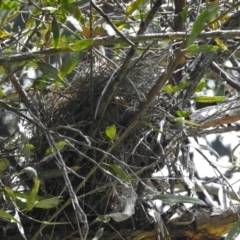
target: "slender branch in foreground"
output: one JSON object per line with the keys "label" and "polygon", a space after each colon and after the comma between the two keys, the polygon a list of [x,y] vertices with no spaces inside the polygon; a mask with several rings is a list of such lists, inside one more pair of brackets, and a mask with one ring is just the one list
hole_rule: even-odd
{"label": "slender branch in foreground", "polygon": [[[44,58],[50,56],[67,53],[75,51],[71,49],[71,45],[69,42],[69,47],[61,48],[54,49],[54,48],[36,51],[32,52],[10,53],[4,53],[0,55],[0,64],[7,63],[18,62],[37,59]],[[190,35],[183,32],[167,32],[169,33],[150,34],[134,36],[128,36],[129,40],[136,43],[146,41],[160,41],[172,39],[177,40],[181,40],[185,39]],[[222,39],[240,37],[240,30],[218,30],[214,31],[201,33],[198,37],[198,39],[202,39],[219,37]],[[93,47],[115,44],[126,42],[121,37],[111,36],[109,37],[104,37],[92,39],[93,41],[86,49]],[[78,40],[81,41],[87,41],[85,40]]]}

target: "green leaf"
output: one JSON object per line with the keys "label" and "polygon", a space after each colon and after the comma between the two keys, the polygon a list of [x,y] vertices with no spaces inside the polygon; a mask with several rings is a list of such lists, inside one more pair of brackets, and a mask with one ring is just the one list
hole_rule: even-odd
{"label": "green leaf", "polygon": [[2,10],[6,10],[15,8],[20,7],[20,4],[16,1],[1,1],[0,5],[0,9]]}
{"label": "green leaf", "polygon": [[38,89],[41,89],[46,87],[47,85],[55,83],[54,82],[54,80],[50,78],[49,78],[45,75],[40,76],[38,79],[35,79],[34,84],[35,87],[36,85]]}
{"label": "green leaf", "polygon": [[[14,191],[14,195],[19,199],[24,199],[25,202],[25,199],[29,199],[30,193],[31,192],[22,192]],[[42,196],[36,196],[36,201],[41,201],[48,198],[52,198],[54,196],[50,195],[48,195],[44,197]]]}
{"label": "green leaf", "polygon": [[29,138],[28,137],[24,131],[20,130],[21,139],[21,143],[24,144],[28,143],[29,142]]}
{"label": "green leaf", "polygon": [[116,128],[115,124],[112,125],[107,127],[105,131],[106,135],[112,140],[116,135]]}
{"label": "green leaf", "polygon": [[52,24],[52,30],[54,42],[54,47],[57,48],[59,43],[60,38],[60,34],[59,27],[57,20],[55,16],[51,16],[53,17]]}
{"label": "green leaf", "polygon": [[201,127],[201,125],[190,121],[183,119],[185,118],[180,117],[179,118],[175,118],[176,121],[182,123],[196,127]]}
{"label": "green leaf", "polygon": [[54,197],[52,198],[48,198],[41,201],[37,202],[34,203],[34,207],[37,208],[47,209],[54,208],[58,206],[62,200],[58,199],[60,198]]}
{"label": "green leaf", "polygon": [[66,145],[66,142],[65,141],[62,141],[55,143],[55,147],[60,150],[61,149]]}
{"label": "green leaf", "polygon": [[185,82],[181,82],[179,85],[175,86],[171,84],[166,85],[163,89],[164,92],[169,93],[174,93],[180,91],[185,88],[192,84],[192,81],[183,81]]}
{"label": "green leaf", "polygon": [[[38,177],[40,180],[44,180],[54,178],[60,177],[64,175],[64,170],[62,169],[53,169],[44,171],[38,173]],[[77,172],[80,168],[79,166],[74,166],[72,167],[68,169],[67,168],[67,173],[69,174],[73,172]]]}
{"label": "green leaf", "polygon": [[51,78],[55,79],[59,78],[58,74],[58,70],[51,65],[45,62],[41,61],[37,62],[38,67],[41,72]]}
{"label": "green leaf", "polygon": [[30,149],[26,148],[26,145],[25,145],[22,150],[24,156],[27,164],[28,162],[29,164],[30,156],[31,158],[31,153]]}
{"label": "green leaf", "polygon": [[197,18],[193,25],[193,27],[189,37],[188,36],[188,41],[187,46],[190,46],[195,40],[199,34],[200,34],[204,27],[205,23],[210,22],[216,15],[219,9],[220,8],[216,5],[217,6],[209,6],[207,9],[203,10]]}
{"label": "green leaf", "polygon": [[152,125],[151,123],[143,121],[144,124],[151,129],[152,129],[157,132],[162,133],[164,132],[162,131],[158,128]]}
{"label": "green leaf", "polygon": [[16,203],[16,197],[13,191],[14,190],[9,189],[11,188],[5,187],[3,189],[6,195],[15,203]]}
{"label": "green leaf", "polygon": [[104,229],[105,228],[100,228],[95,235],[95,238],[94,236],[93,240],[97,240],[102,237],[102,236]]}
{"label": "green leaf", "polygon": [[191,113],[187,111],[183,111],[177,110],[176,113],[179,117],[188,117],[192,114]]}
{"label": "green leaf", "polygon": [[4,172],[7,168],[9,164],[9,162],[7,158],[1,158],[0,161],[0,178],[1,178]]}
{"label": "green leaf", "polygon": [[8,104],[15,108],[21,109],[19,108],[23,107],[19,104],[13,102],[9,102]]}
{"label": "green leaf", "polygon": [[221,49],[219,48],[221,47],[209,45],[201,45],[199,46],[195,44],[191,44],[193,45],[188,46],[187,50],[190,52],[195,53],[213,52],[215,52]]}
{"label": "green leaf", "polygon": [[34,178],[34,185],[30,193],[30,195],[28,199],[26,209],[27,211],[31,211],[33,208],[35,203],[39,188],[40,184],[40,181],[36,178]]}
{"label": "green leaf", "polygon": [[125,181],[130,185],[131,185],[131,182],[129,178],[126,173],[122,170],[122,168],[115,164],[108,164],[109,167],[116,173]]}
{"label": "green leaf", "polygon": [[11,35],[5,30],[1,28],[0,29],[0,39],[5,38],[9,36]]}
{"label": "green leaf", "polygon": [[182,18],[183,21],[185,22],[187,18],[188,14],[188,7],[185,7],[181,12],[180,14]]}
{"label": "green leaf", "polygon": [[73,44],[75,45],[69,46],[67,47],[69,47],[73,50],[71,51],[78,51],[83,50],[90,47],[94,41],[93,39],[87,39],[83,40],[75,41],[77,42]]}
{"label": "green leaf", "polygon": [[80,51],[81,52],[71,53],[69,55],[64,62],[61,67],[59,71],[58,75],[60,78],[64,78],[71,73],[75,68],[81,62],[84,57],[85,55],[86,57],[86,52]]}
{"label": "green leaf", "polygon": [[226,45],[222,42],[222,39],[221,41],[219,37],[215,37],[214,40],[218,45],[220,48],[226,51],[230,51],[229,50]]}
{"label": "green leaf", "polygon": [[8,213],[2,210],[0,210],[0,218],[7,219],[11,221],[13,221],[20,224],[20,222],[11,215]]}
{"label": "green leaf", "polygon": [[23,169],[16,175],[24,174],[22,173],[27,173],[34,179],[38,179],[37,172],[34,168],[30,167],[27,167]]}
{"label": "green leaf", "polygon": [[225,96],[226,85],[226,81],[225,81],[223,83],[222,81],[222,85],[221,83],[219,87],[216,91],[216,95],[219,96]]}
{"label": "green leaf", "polygon": [[44,171],[39,173],[38,175],[40,180],[44,180],[48,179],[55,178],[63,176],[64,172],[63,169],[52,169],[50,170]]}
{"label": "green leaf", "polygon": [[185,81],[181,82],[177,87],[176,85],[176,91],[181,91],[181,90],[186,88],[192,84],[192,81]]}
{"label": "green leaf", "polygon": [[195,97],[194,99],[196,102],[207,103],[220,102],[222,101],[227,97],[223,96],[197,96],[199,97]]}
{"label": "green leaf", "polygon": [[205,87],[205,79],[201,79],[201,80],[196,87],[194,92],[199,92],[203,91],[203,90]]}
{"label": "green leaf", "polygon": [[33,150],[35,148],[34,145],[27,143],[26,145],[25,143],[25,147],[30,150]]}
{"label": "green leaf", "polygon": [[206,205],[203,201],[199,199],[186,196],[180,196],[169,194],[161,194],[159,195],[155,195],[153,198],[153,200],[162,200],[163,202],[174,203],[188,203],[200,205]]}
{"label": "green leaf", "polygon": [[30,28],[34,26],[35,26],[35,19],[34,18],[30,18],[26,20],[25,23],[25,29]]}
{"label": "green leaf", "polygon": [[[80,22],[83,24],[84,24],[84,21],[83,16],[78,5],[81,5],[76,3],[78,2],[73,2],[75,3],[66,4],[62,5],[60,9],[62,13],[63,12],[66,11],[76,18]],[[69,15],[68,13],[67,15]]]}
{"label": "green leaf", "polygon": [[58,70],[49,64],[45,62],[41,61],[40,61],[38,62],[37,63],[38,67],[41,72],[45,75],[53,79],[54,79],[55,82],[57,82],[61,83],[64,87],[68,87],[70,85],[67,83],[62,79],[58,76]]}
{"label": "green leaf", "polygon": [[126,15],[128,16],[134,12],[136,10],[144,3],[145,3],[145,0],[136,0],[132,2],[126,9]]}
{"label": "green leaf", "polygon": [[237,238],[240,234],[240,220],[237,220],[239,221],[235,222],[232,228],[225,239],[226,240],[230,240],[237,239]]}
{"label": "green leaf", "polygon": [[100,222],[108,223],[111,219],[110,216],[106,215],[99,215],[96,220]]}
{"label": "green leaf", "polygon": [[48,155],[54,152],[56,147],[56,149],[61,150],[66,144],[66,142],[65,141],[61,141],[56,143],[55,144],[55,149],[54,147],[48,148],[45,153],[45,155]]}
{"label": "green leaf", "polygon": [[2,88],[0,88],[0,98],[2,98],[6,96],[6,95]]}
{"label": "green leaf", "polygon": [[169,84],[165,86],[164,85],[163,91],[167,93],[172,93],[176,92],[176,86],[172,85],[173,84]]}

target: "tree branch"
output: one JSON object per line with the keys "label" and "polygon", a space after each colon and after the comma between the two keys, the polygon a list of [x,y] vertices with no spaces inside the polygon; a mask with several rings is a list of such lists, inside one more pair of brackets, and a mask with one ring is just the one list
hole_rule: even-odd
{"label": "tree branch", "polygon": [[233,123],[240,120],[240,109],[239,111],[240,104],[240,100],[238,99],[234,99],[234,100],[226,102],[224,102],[214,106],[210,106],[205,108],[194,111],[190,116],[191,121],[195,122],[196,123],[202,124],[201,128],[204,128],[215,127],[219,125]]}
{"label": "tree branch", "polygon": [[[4,53],[0,55],[0,64],[7,63],[18,62],[32,60],[44,58],[50,56],[67,53],[75,51],[71,48],[71,44],[69,44],[69,47],[61,48],[53,49],[55,48],[41,50],[32,52],[10,53]],[[177,39],[181,40],[185,39],[190,35],[183,32],[167,32],[169,33],[150,34],[134,36],[129,36],[128,39],[133,42],[138,43],[136,42],[151,41],[157,41],[173,39]],[[198,39],[202,39],[220,37],[221,39],[225,39],[237,37],[240,37],[240,30],[218,30],[214,31],[201,33],[198,37]],[[105,37],[97,38],[93,39],[93,43],[85,49],[92,47],[102,46],[126,42],[120,37],[111,36],[109,37]],[[81,41],[87,41],[85,40],[78,40]]]}

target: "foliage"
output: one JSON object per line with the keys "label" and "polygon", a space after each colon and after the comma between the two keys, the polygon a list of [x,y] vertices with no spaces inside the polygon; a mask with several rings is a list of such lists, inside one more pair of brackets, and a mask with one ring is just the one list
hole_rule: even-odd
{"label": "foliage", "polygon": [[[221,0],[211,1],[167,1],[117,0],[97,1],[78,0],[12,1],[2,0],[0,4],[1,19],[0,34],[1,45],[0,68],[0,199],[1,203],[0,218],[5,221],[4,229],[13,228],[21,234],[24,239],[37,239],[41,233],[46,237],[50,232],[54,235],[69,238],[79,235],[81,239],[92,239],[111,238],[117,232],[121,239],[129,239],[131,232],[121,231],[123,221],[130,226],[133,219],[136,230],[146,224],[146,229],[153,229],[150,234],[159,235],[160,239],[196,238],[192,234],[197,234],[203,239],[216,239],[229,231],[229,239],[239,233],[238,216],[227,203],[240,198],[229,183],[228,174],[224,176],[220,170],[221,164],[207,157],[204,150],[219,158],[218,154],[210,146],[202,146],[196,141],[194,147],[217,174],[218,191],[213,191],[197,178],[191,153],[193,139],[215,133],[227,132],[238,129],[236,122],[240,119],[238,93],[240,86],[238,81],[239,73],[238,43],[240,15],[238,2]],[[215,233],[211,228],[211,216],[203,218],[207,221],[198,227],[198,217],[205,211],[210,212],[207,202],[214,204],[213,197],[223,206],[218,215],[229,216],[229,224]],[[235,158],[239,142],[229,155],[231,169],[240,167]],[[148,233],[143,230],[139,237],[135,231],[133,239],[148,239]],[[62,232],[62,225],[69,224],[78,230]],[[176,233],[175,225],[189,225],[187,230],[183,227]],[[174,220],[170,211],[180,213]],[[230,190],[226,190],[221,179],[224,179]],[[192,208],[186,209],[185,203],[193,204]],[[29,226],[35,230],[28,237]],[[154,221],[149,220],[150,211],[154,216]],[[201,192],[206,198],[202,198],[195,192]],[[169,211],[163,212],[164,207],[170,207]],[[189,214],[194,216],[189,221]]]}

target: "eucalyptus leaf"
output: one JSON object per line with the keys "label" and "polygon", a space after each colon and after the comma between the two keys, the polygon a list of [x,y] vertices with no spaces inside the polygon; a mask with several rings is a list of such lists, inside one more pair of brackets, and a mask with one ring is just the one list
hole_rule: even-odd
{"label": "eucalyptus leaf", "polygon": [[94,41],[93,39],[83,39],[85,40],[80,40],[75,42],[74,45],[70,46],[69,47],[74,51],[78,51],[86,49],[90,47]]}
{"label": "eucalyptus leaf", "polygon": [[185,7],[180,13],[181,16],[183,21],[186,21],[188,14],[188,7]]}
{"label": "eucalyptus leaf", "polygon": [[104,233],[104,228],[100,228],[95,235],[95,238],[94,236],[93,240],[97,240],[102,237],[103,231]]}
{"label": "eucalyptus leaf", "polygon": [[206,80],[202,79],[201,80],[197,85],[194,91],[196,94],[196,92],[200,92],[204,90],[205,86],[206,86],[205,81]]}
{"label": "eucalyptus leaf", "polygon": [[82,52],[78,52],[70,53],[62,65],[59,71],[58,75],[60,78],[64,78],[71,73],[75,68],[81,62],[84,57],[85,55],[86,57],[86,52],[80,51]]}
{"label": "eucalyptus leaf", "polygon": [[139,9],[140,6],[144,3],[145,3],[145,0],[136,0],[132,2],[126,9],[126,15],[131,15],[135,10]]}
{"label": "eucalyptus leaf", "polygon": [[34,178],[34,184],[30,192],[30,195],[28,199],[26,209],[27,211],[31,211],[33,208],[35,203],[39,188],[40,184],[40,181],[36,178]]}
{"label": "eucalyptus leaf", "polygon": [[177,109],[176,114],[180,117],[185,117],[185,118],[190,116],[192,114],[190,112],[181,110],[182,111],[178,110]]}
{"label": "eucalyptus leaf", "polygon": [[176,119],[175,117],[175,120],[181,123],[182,123],[196,127],[201,127],[201,125],[188,120],[185,120],[185,119],[181,117],[177,117]]}
{"label": "eucalyptus leaf", "polygon": [[30,167],[27,167],[25,168],[18,173],[17,175],[23,174],[24,173],[28,173],[33,179],[37,179],[38,177],[37,172],[34,168]]}
{"label": "eucalyptus leaf", "polygon": [[19,3],[16,1],[1,1],[0,5],[0,9],[2,10],[6,10],[15,8],[20,7],[20,3]]}
{"label": "eucalyptus leaf", "polygon": [[219,51],[220,49],[220,47],[211,45],[203,45],[199,46],[195,44],[191,45],[186,49],[190,52],[195,53],[213,52]]}
{"label": "eucalyptus leaf", "polygon": [[60,32],[58,23],[56,18],[53,14],[52,18],[53,16],[52,25],[52,30],[54,42],[54,47],[57,48],[60,40]]}
{"label": "eucalyptus leaf", "polygon": [[48,209],[57,207],[60,203],[61,201],[62,200],[56,197],[52,197],[54,198],[48,198],[34,203],[34,208],[37,208]]}
{"label": "eucalyptus leaf", "polygon": [[1,158],[0,161],[0,179],[7,168],[9,164],[9,162],[7,158]]}
{"label": "eucalyptus leaf", "polygon": [[171,84],[166,85],[163,89],[164,92],[170,93],[174,93],[182,90],[186,88],[192,84],[192,81],[186,81],[182,82],[176,86],[175,86]]}
{"label": "eucalyptus leaf", "polygon": [[226,97],[224,96],[198,96],[193,99],[197,102],[206,103],[208,103],[220,102],[223,101]]}
{"label": "eucalyptus leaf", "polygon": [[205,25],[205,23],[209,22],[216,16],[219,9],[219,7],[217,6],[210,6],[206,8],[208,9],[203,10],[197,18],[195,22],[194,23],[192,30],[189,37],[188,38],[187,46],[190,46],[194,42],[197,37],[201,32],[203,29]]}
{"label": "eucalyptus leaf", "polygon": [[116,173],[124,180],[129,184],[131,185],[131,182],[129,178],[125,172],[123,171],[121,167],[115,164],[108,164],[109,167]]}
{"label": "eucalyptus leaf", "polygon": [[55,152],[56,149],[60,150],[64,148],[66,146],[66,142],[64,141],[60,141],[56,143],[55,144],[55,148],[53,147],[48,148],[45,153],[45,156],[50,154],[54,152]]}
{"label": "eucalyptus leaf", "polygon": [[115,124],[112,125],[107,127],[105,131],[106,135],[112,140],[116,135],[116,128]]}
{"label": "eucalyptus leaf", "polygon": [[111,219],[109,215],[99,215],[96,220],[100,222],[102,222],[106,223],[110,221]]}
{"label": "eucalyptus leaf", "polygon": [[20,224],[20,222],[10,214],[2,210],[0,210],[0,218],[5,219],[9,219],[7,220],[13,221]]}

